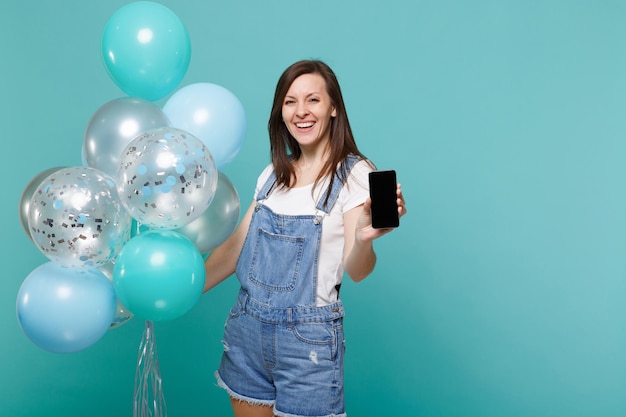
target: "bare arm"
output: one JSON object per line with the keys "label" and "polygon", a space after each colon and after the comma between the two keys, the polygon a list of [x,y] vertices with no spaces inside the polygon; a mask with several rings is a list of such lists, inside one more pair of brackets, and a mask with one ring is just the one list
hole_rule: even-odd
{"label": "bare arm", "polygon": [[203,292],[206,292],[223,281],[235,272],[236,264],[244,243],[250,223],[252,215],[256,202],[253,202],[247,210],[239,225],[231,236],[223,243],[211,252],[204,263],[206,272],[205,284]]}
{"label": "bare arm", "polygon": [[[371,200],[369,197],[363,205],[355,207],[344,214],[344,269],[353,281],[358,282],[367,277],[374,269],[376,262],[376,255],[373,248],[373,241],[378,238],[392,231],[392,228],[382,229],[376,229],[372,227],[371,216]],[[401,218],[406,212],[405,203],[400,184],[397,184],[397,195],[398,213]]]}

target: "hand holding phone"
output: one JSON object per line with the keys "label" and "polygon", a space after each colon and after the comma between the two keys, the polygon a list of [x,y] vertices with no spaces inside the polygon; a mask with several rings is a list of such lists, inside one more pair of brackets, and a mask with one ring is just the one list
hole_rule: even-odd
{"label": "hand holding phone", "polygon": [[369,173],[370,196],[372,201],[371,208],[372,228],[394,228],[399,226],[399,218],[397,200],[397,187],[396,174],[395,170],[377,170]]}

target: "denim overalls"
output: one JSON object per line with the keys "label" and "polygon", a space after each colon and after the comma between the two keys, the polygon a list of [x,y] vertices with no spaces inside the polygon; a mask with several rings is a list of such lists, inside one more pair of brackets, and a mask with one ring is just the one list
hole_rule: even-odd
{"label": "denim overalls", "polygon": [[[232,397],[255,404],[274,405],[276,415],[303,416],[345,416],[343,397],[343,355],[344,351],[343,322],[344,311],[340,299],[331,305],[316,307],[317,269],[323,219],[331,210],[344,184],[336,175],[331,189],[325,190],[317,204],[315,215],[282,215],[274,212],[263,204],[275,186],[275,176],[273,172],[256,197],[257,201],[243,248],[237,263],[236,273],[241,285],[237,301],[231,310],[224,334],[224,353],[217,375],[219,384],[228,390]],[[358,159],[354,155],[345,160],[348,173]],[[329,191],[330,197],[325,207],[324,200]]]}

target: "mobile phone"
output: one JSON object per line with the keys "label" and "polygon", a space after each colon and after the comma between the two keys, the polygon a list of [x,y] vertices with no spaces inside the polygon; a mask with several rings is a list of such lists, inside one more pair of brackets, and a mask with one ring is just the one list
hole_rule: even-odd
{"label": "mobile phone", "polygon": [[371,207],[372,227],[377,228],[394,228],[399,226],[399,220],[397,200],[397,189],[396,174],[395,170],[376,170],[369,173],[370,198],[372,202]]}

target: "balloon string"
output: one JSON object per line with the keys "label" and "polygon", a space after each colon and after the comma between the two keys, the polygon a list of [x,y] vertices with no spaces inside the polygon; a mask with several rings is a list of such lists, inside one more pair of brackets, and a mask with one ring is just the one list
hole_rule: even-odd
{"label": "balloon string", "polygon": [[154,326],[152,321],[146,321],[146,326],[140,343],[138,359],[135,378],[134,397],[134,408],[133,417],[167,417],[167,411],[163,392],[154,331]]}

